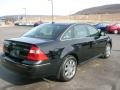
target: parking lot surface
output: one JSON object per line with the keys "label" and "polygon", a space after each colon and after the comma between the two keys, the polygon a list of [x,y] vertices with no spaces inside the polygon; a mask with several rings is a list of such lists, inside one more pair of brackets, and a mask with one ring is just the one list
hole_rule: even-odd
{"label": "parking lot surface", "polygon": [[[110,34],[109,36],[111,37],[113,41],[113,45],[112,54],[110,58],[106,59],[97,58],[86,63],[78,66],[77,74],[76,75],[74,79],[68,82],[59,82],[53,79],[46,79],[32,80],[26,79],[12,72],[7,70],[0,65],[0,90],[120,90],[120,35],[116,35]],[[31,27],[7,27],[5,28],[0,28],[0,51],[2,54],[2,44],[4,39],[7,39],[13,37],[17,37],[28,31]]]}

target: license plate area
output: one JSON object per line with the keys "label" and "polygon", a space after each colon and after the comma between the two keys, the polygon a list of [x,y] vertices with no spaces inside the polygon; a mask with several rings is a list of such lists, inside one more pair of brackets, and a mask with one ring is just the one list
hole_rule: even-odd
{"label": "license plate area", "polygon": [[5,55],[16,58],[21,59],[26,59],[28,53],[31,46],[31,45],[18,42],[9,42],[9,44],[8,45],[4,45],[5,50],[3,51],[5,51]]}

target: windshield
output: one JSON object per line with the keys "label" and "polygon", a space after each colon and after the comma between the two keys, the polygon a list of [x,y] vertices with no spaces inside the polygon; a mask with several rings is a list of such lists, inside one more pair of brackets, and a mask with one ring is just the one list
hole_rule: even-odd
{"label": "windshield", "polygon": [[39,26],[34,28],[28,32],[23,35],[23,37],[31,37],[35,38],[48,39],[54,39],[58,37],[63,31],[67,29],[69,25],[57,24],[43,24],[39,25]]}

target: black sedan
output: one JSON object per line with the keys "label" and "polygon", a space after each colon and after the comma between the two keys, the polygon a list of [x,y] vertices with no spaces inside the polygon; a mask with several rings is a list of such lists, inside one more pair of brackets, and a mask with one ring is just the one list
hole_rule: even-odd
{"label": "black sedan", "polygon": [[52,24],[42,24],[34,28],[22,36],[18,38],[14,38],[10,39],[4,41],[4,53],[3,53],[1,62],[3,66],[15,72],[28,77],[33,78],[40,78],[50,76],[54,76],[59,80],[64,81],[68,81],[72,79],[75,76],[78,64],[86,61],[92,58],[97,57],[102,57],[107,58],[109,57],[111,53],[112,43],[111,38],[108,36],[103,32],[98,31],[97,29],[92,26],[88,24],[69,24],[56,23]]}

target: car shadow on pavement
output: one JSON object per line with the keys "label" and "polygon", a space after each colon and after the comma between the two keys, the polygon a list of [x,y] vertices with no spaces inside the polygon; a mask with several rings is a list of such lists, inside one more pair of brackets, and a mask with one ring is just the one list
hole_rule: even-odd
{"label": "car shadow on pavement", "polygon": [[120,50],[111,50],[114,51],[120,52]]}
{"label": "car shadow on pavement", "polygon": [[45,80],[43,79],[29,79],[21,76],[6,69],[1,66],[0,67],[0,79],[1,79],[9,83],[11,83],[15,85],[26,85],[38,82],[41,82]]}

